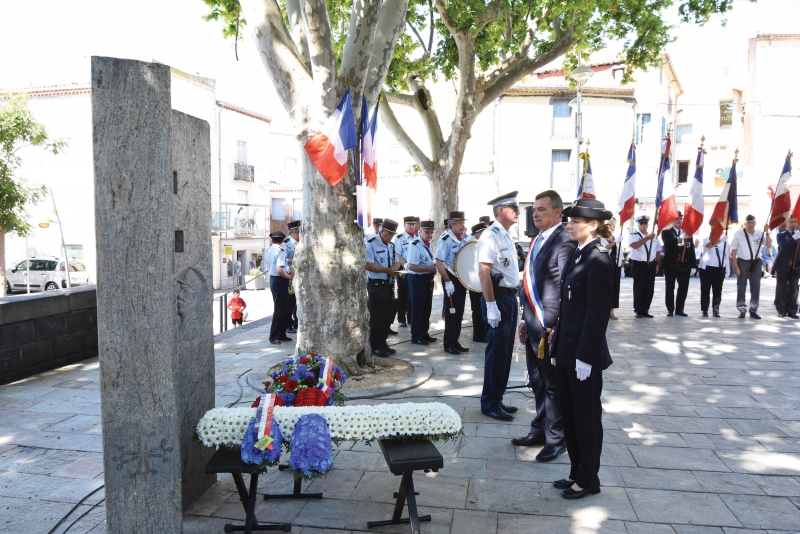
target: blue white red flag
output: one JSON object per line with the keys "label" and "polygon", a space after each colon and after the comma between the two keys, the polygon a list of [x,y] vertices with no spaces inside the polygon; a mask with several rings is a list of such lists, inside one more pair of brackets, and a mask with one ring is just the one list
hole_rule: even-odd
{"label": "blue white red flag", "polygon": [[374,139],[369,130],[369,112],[366,99],[362,94],[362,103],[361,110],[362,116],[360,132],[361,132],[360,147],[360,151],[356,150],[354,155],[357,211],[357,222],[362,229],[369,229],[372,225],[372,214],[371,201],[372,191],[368,184],[367,174],[368,170],[367,159],[370,158],[374,164],[375,157],[373,140]]}
{"label": "blue white red flag", "polygon": [[702,146],[698,148],[698,153],[696,161],[696,169],[688,197],[684,209],[684,218],[682,228],[685,233],[690,236],[694,234],[701,227],[704,217],[704,205],[703,182],[704,157],[706,152]]}
{"label": "blue white red flag", "polygon": [[583,198],[587,198],[596,199],[596,195],[590,161],[589,153],[588,150],[578,156],[583,160],[583,169],[582,178],[579,187],[577,197],[578,199]]}
{"label": "blue white red flag", "polygon": [[674,192],[674,186],[672,179],[670,165],[670,158],[671,138],[668,136],[665,140],[664,150],[662,154],[659,170],[659,176],[658,187],[655,202],[657,210],[659,214],[657,224],[659,230],[665,228],[678,218],[677,202]]}
{"label": "blue white red flag", "polygon": [[330,184],[335,186],[346,176],[348,155],[347,150],[357,146],[357,138],[349,88],[337,107],[319,131],[307,141],[304,147],[314,165]]}
{"label": "blue white red flag", "polygon": [[[377,189],[377,165],[376,136],[378,119],[379,101],[373,110],[371,118],[367,121],[362,121],[362,155],[364,170],[364,182],[373,189]],[[363,101],[362,106],[366,107],[366,99],[362,97]],[[364,119],[368,118],[368,113],[364,112],[363,115]]]}
{"label": "blue white red flag", "polygon": [[620,227],[634,215],[636,198],[635,197],[636,163],[636,145],[632,142],[629,149],[627,160],[629,164],[619,201],[617,210],[620,217]]}
{"label": "blue white red flag", "polygon": [[712,242],[719,238],[730,223],[738,223],[738,194],[736,168],[737,159],[734,159],[729,175],[728,180],[714,209],[709,222],[711,229],[710,239]]}
{"label": "blue white red flag", "polygon": [[792,153],[788,152],[781,175],[774,193],[772,207],[770,213],[769,224],[771,230],[783,224],[792,210],[790,192],[789,182],[791,178],[791,161]]}

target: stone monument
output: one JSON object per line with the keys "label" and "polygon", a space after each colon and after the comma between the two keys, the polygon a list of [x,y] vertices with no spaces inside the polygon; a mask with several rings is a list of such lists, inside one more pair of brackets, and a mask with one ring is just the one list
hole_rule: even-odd
{"label": "stone monument", "polygon": [[214,403],[214,367],[211,323],[210,162],[208,123],[171,110],[170,69],[165,65],[110,58],[92,57],[92,98],[98,279],[98,325],[107,522],[109,533],[181,532],[182,509],[214,482],[202,472],[209,453],[191,440],[194,424]]}

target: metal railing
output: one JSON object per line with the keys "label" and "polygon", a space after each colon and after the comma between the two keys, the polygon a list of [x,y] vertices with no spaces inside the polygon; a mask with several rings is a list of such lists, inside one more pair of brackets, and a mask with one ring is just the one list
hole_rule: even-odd
{"label": "metal railing", "polygon": [[263,273],[260,275],[243,280],[242,284],[236,286],[232,288],[224,293],[219,295],[212,300],[212,306],[214,301],[219,301],[219,326],[220,328],[219,333],[226,332],[228,329],[228,315],[227,311],[228,301],[228,295],[237,290],[241,291],[246,288],[247,284],[261,277],[264,277],[268,288],[267,273]]}
{"label": "metal railing", "polygon": [[245,218],[242,217],[234,219],[234,225],[233,230],[235,236],[264,237],[266,237],[266,230],[258,227],[256,220],[252,218]]}
{"label": "metal railing", "polygon": [[229,212],[212,212],[212,230],[223,231],[229,229]]}
{"label": "metal railing", "polygon": [[254,182],[254,167],[243,163],[234,163],[234,180],[239,181],[250,182]]}

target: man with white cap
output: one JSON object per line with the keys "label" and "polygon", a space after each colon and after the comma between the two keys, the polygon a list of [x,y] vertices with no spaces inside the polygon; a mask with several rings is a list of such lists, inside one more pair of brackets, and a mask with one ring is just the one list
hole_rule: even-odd
{"label": "man with white cap", "polygon": [[654,232],[648,232],[650,217],[646,215],[642,215],[636,218],[638,230],[630,234],[629,240],[631,265],[633,277],[633,298],[634,310],[637,318],[653,318],[649,311],[653,298],[657,266],[661,252],[661,245]]}

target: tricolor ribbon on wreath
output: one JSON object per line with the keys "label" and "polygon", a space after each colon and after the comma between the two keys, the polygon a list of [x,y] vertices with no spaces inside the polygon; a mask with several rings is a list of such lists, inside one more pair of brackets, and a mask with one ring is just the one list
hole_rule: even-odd
{"label": "tricolor ribbon on wreath", "polygon": [[333,384],[332,380],[333,368],[334,364],[332,359],[328,357],[324,361],[321,367],[321,370],[318,381],[320,388],[325,394],[330,396],[333,390],[332,384]]}
{"label": "tricolor ribbon on wreath", "polygon": [[273,421],[276,394],[263,393],[256,415],[256,422],[254,426],[255,438],[255,447],[263,451],[266,449],[273,450],[272,444],[273,440],[270,436],[271,428]]}
{"label": "tricolor ribbon on wreath", "polygon": [[541,240],[541,233],[536,239],[530,252],[527,257],[525,268],[523,274],[523,284],[527,298],[535,315],[544,329],[538,347],[538,359],[545,359],[545,342],[548,335],[551,331],[547,326],[546,316],[543,308],[543,304],[540,297],[533,274],[533,259],[537,251],[537,241]]}

